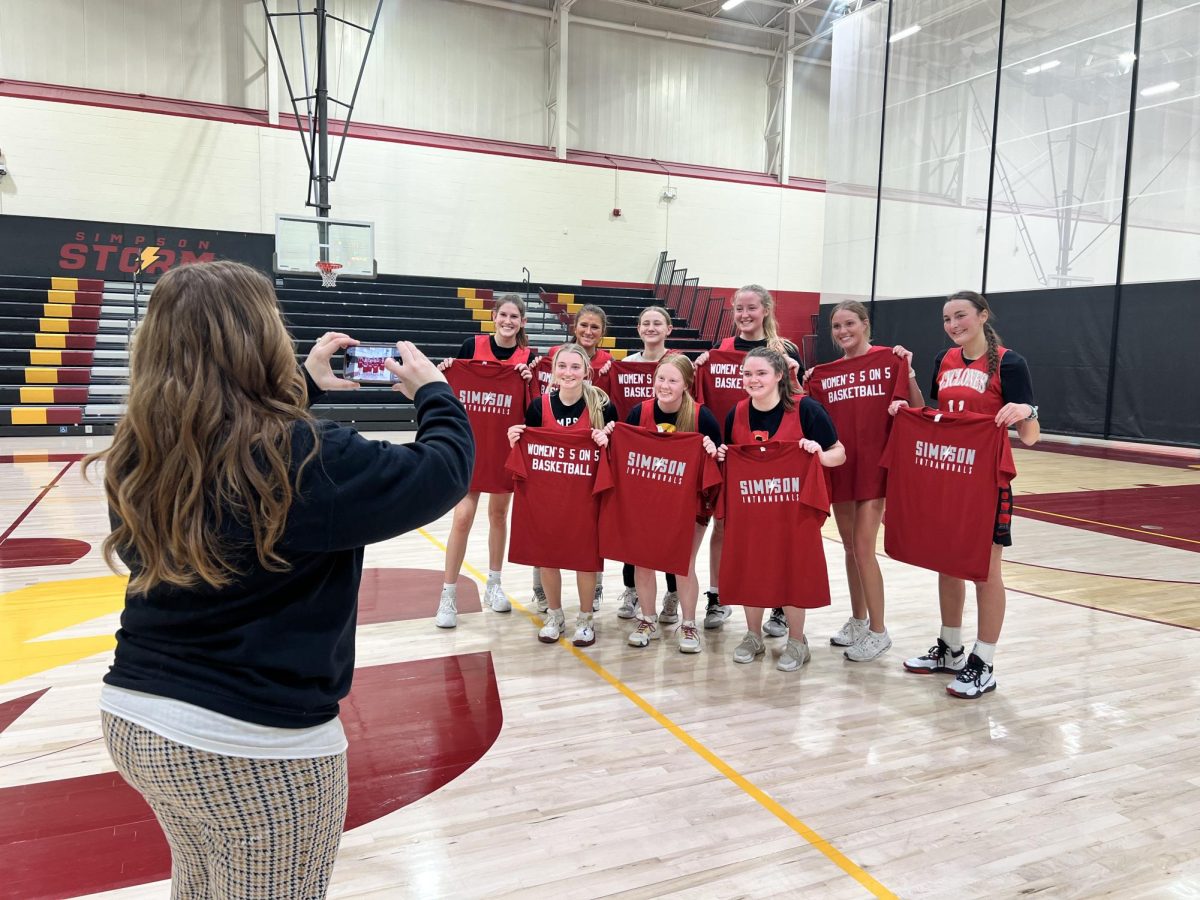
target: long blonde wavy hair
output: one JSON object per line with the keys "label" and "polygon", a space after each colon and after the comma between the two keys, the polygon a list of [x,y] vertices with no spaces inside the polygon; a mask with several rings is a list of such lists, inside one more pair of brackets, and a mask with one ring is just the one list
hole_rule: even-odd
{"label": "long blonde wavy hair", "polygon": [[259,563],[270,572],[287,570],[287,562],[277,551],[295,491],[290,474],[295,423],[307,423],[313,446],[296,471],[296,480],[317,451],[317,431],[307,408],[307,390],[270,281],[258,271],[234,261],[193,263],[171,270],[157,282],[145,316],[131,341],[128,405],[109,448],[84,459],[84,471],[103,459],[105,495],[119,522],[102,547],[110,568],[118,548],[136,563],[129,590],[140,594],[160,585],[189,589],[202,583],[216,589],[230,585],[240,573],[236,560],[243,551],[224,536],[231,524],[250,531]]}
{"label": "long blonde wavy hair", "polygon": [[583,394],[592,428],[601,429],[605,428],[604,413],[605,409],[609,402],[609,398],[605,391],[591,384],[591,362],[583,347],[575,343],[568,343],[560,346],[554,354],[551,366],[552,372],[559,356],[565,353],[573,353],[579,356],[583,361],[587,380],[583,383]]}

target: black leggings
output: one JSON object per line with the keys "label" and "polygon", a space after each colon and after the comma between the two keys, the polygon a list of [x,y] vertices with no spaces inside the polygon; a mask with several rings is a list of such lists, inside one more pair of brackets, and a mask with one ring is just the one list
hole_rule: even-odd
{"label": "black leggings", "polygon": [[[624,564],[622,569],[623,583],[626,588],[635,588],[634,567],[632,564]],[[667,572],[666,577],[667,592],[674,592],[677,590],[676,575]]]}

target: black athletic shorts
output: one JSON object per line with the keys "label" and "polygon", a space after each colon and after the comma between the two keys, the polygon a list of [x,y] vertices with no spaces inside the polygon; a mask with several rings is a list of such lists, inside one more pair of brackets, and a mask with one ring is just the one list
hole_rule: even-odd
{"label": "black athletic shorts", "polygon": [[998,502],[993,535],[993,544],[1008,547],[1012,545],[1011,530],[1011,522],[1013,510],[1011,487],[1003,487],[999,489]]}

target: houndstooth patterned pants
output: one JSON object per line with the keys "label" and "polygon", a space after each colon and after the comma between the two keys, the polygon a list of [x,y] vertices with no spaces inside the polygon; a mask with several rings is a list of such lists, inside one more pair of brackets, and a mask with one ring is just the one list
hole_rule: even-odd
{"label": "houndstooth patterned pants", "polygon": [[172,900],[307,900],[325,897],[341,837],[347,804],[348,788],[346,754],[305,759],[255,759],[214,754],[178,744],[121,717],[101,713],[107,747],[120,774],[145,797],[164,831],[172,852]]}

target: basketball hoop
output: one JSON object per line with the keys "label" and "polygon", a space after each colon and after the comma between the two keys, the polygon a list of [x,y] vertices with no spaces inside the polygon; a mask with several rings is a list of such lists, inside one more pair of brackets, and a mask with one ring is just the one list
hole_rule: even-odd
{"label": "basketball hoop", "polygon": [[322,287],[335,287],[336,283],[338,270],[343,267],[341,263],[323,260],[315,263],[316,267],[321,275]]}

